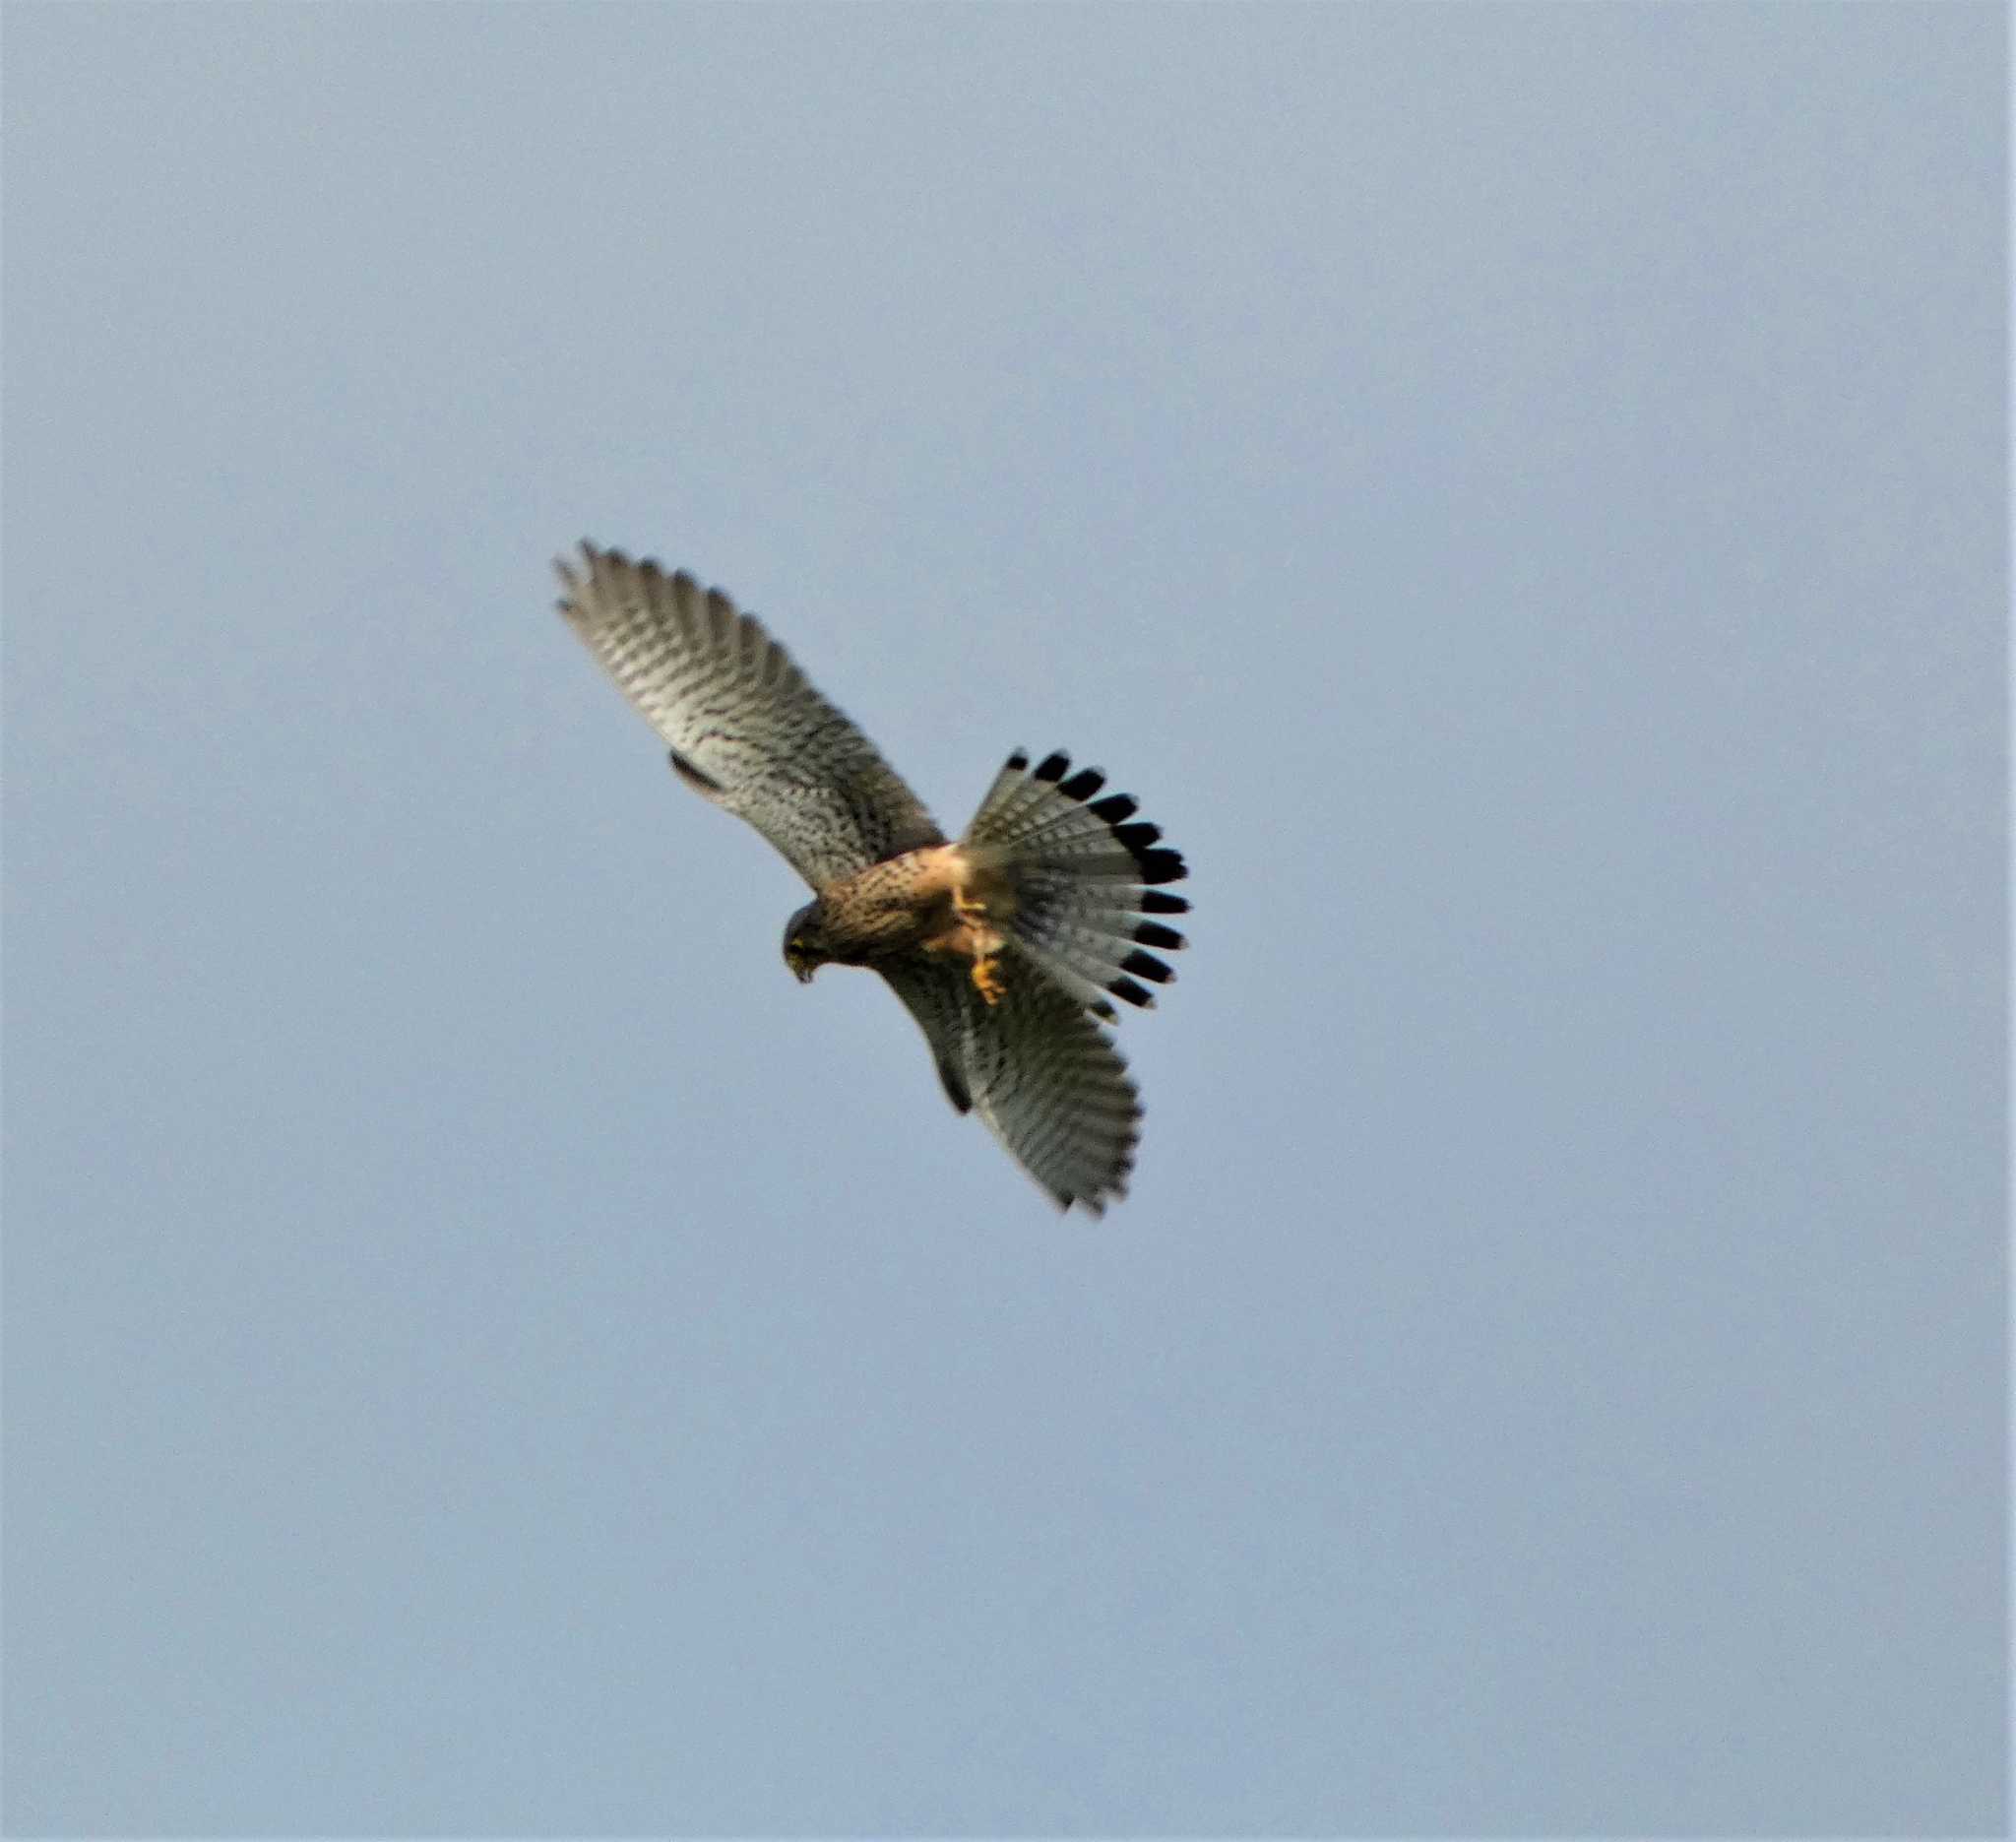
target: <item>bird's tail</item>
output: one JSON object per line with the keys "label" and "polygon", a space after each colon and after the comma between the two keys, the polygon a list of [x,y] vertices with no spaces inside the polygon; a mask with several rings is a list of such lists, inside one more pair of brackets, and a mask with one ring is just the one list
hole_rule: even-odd
{"label": "bird's tail", "polygon": [[1188,875],[1180,854],[1159,846],[1160,828],[1133,818],[1137,802],[1124,793],[1100,795],[1105,777],[1095,767],[1072,772],[1068,756],[1053,752],[1032,769],[1027,753],[1017,750],[1004,765],[972,821],[961,847],[1006,885],[1001,921],[1019,948],[1091,1011],[1109,1020],[1115,1015],[1107,993],[1144,1008],[1155,1001],[1143,979],[1157,985],[1173,980],[1170,966],[1146,948],[1179,949],[1184,936],[1155,918],[1185,913],[1189,903],[1157,887]]}

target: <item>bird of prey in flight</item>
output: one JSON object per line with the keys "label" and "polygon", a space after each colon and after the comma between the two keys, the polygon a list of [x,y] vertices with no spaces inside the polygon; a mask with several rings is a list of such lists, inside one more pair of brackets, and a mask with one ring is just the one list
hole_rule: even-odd
{"label": "bird of prey in flight", "polygon": [[1183,860],[1094,767],[1073,770],[1066,754],[1010,754],[963,836],[951,842],[858,728],[823,698],[759,621],[687,574],[583,543],[579,559],[559,562],[562,613],[622,691],[669,745],[671,766],[690,788],[753,825],[804,878],[815,894],[787,923],[783,956],[801,982],[827,962],[878,972],[920,1025],[948,1099],[961,1113],[976,1111],[1012,1157],[1065,1210],[1075,1203],[1096,1215],[1125,1193],[1142,1120],[1137,1093],[1108,1032],[1116,999],[1144,1008],[1173,976],[1162,953],[1185,944],[1166,921],[1189,905],[1163,887],[1187,875]]}

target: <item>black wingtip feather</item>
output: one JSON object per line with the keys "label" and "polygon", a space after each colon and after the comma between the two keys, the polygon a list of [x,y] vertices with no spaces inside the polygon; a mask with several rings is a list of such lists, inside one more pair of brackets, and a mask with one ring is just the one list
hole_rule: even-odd
{"label": "black wingtip feather", "polygon": [[1113,994],[1138,1007],[1147,1008],[1153,1006],[1154,1000],[1151,993],[1132,979],[1121,977],[1110,982],[1106,988]]}
{"label": "black wingtip feather", "polygon": [[1166,984],[1172,982],[1174,975],[1172,969],[1153,955],[1137,949],[1129,953],[1121,963],[1122,969],[1158,984]]}
{"label": "black wingtip feather", "polygon": [[1003,771],[1017,773],[1025,771],[1029,765],[1029,756],[1025,750],[1018,747],[1011,754]]}
{"label": "black wingtip feather", "polygon": [[1144,884],[1153,884],[1181,880],[1188,876],[1187,866],[1179,854],[1173,850],[1152,849],[1137,854],[1136,861]]}
{"label": "black wingtip feather", "polygon": [[1092,802],[1089,808],[1096,816],[1107,822],[1116,824],[1130,816],[1137,808],[1137,803],[1132,796],[1124,794],[1113,794]]}
{"label": "black wingtip feather", "polygon": [[1114,828],[1114,836],[1132,853],[1139,854],[1147,847],[1156,843],[1162,835],[1160,827],[1150,822],[1143,821],[1119,825]]}
{"label": "black wingtip feather", "polygon": [[1041,782],[1055,783],[1061,780],[1069,767],[1069,756],[1061,752],[1053,752],[1042,760],[1035,769],[1033,778]]}
{"label": "black wingtip feather", "polygon": [[1186,898],[1167,894],[1157,890],[1144,890],[1139,897],[1137,906],[1142,913],[1151,914],[1180,915],[1189,912],[1190,904]]}
{"label": "black wingtip feather", "polygon": [[1180,932],[1156,922],[1142,922],[1135,927],[1133,938],[1142,945],[1158,947],[1167,950],[1176,950],[1185,947],[1185,938]]}
{"label": "black wingtip feather", "polygon": [[1097,768],[1085,768],[1060,785],[1058,791],[1064,796],[1081,801],[1089,799],[1103,785],[1104,777],[1102,771]]}

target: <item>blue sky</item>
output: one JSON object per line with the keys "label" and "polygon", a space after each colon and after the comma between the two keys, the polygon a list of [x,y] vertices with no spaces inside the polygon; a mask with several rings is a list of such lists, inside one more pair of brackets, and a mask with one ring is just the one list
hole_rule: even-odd
{"label": "blue sky", "polygon": [[[11,1833],[1966,1833],[2005,1823],[2005,15],[1994,6],[1107,8],[13,7],[5,12],[6,1822]],[[912,1024],[869,978],[789,979],[777,940],[802,890],[758,838],[689,795],[552,612],[549,558],[584,535],[691,567],[752,605],[955,827],[1017,743],[1102,763],[1193,862],[1194,941],[1162,1007],[1122,1031],[1149,1109],[1134,1197],[1100,1224],[1060,1218],[940,1092]]]}

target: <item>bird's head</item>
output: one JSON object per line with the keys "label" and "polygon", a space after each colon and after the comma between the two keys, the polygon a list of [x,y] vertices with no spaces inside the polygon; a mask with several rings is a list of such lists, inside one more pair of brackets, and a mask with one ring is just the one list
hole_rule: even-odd
{"label": "bird's head", "polygon": [[817,969],[832,957],[826,941],[820,902],[815,900],[794,913],[786,926],[783,944],[784,958],[788,968],[800,983],[808,983]]}

